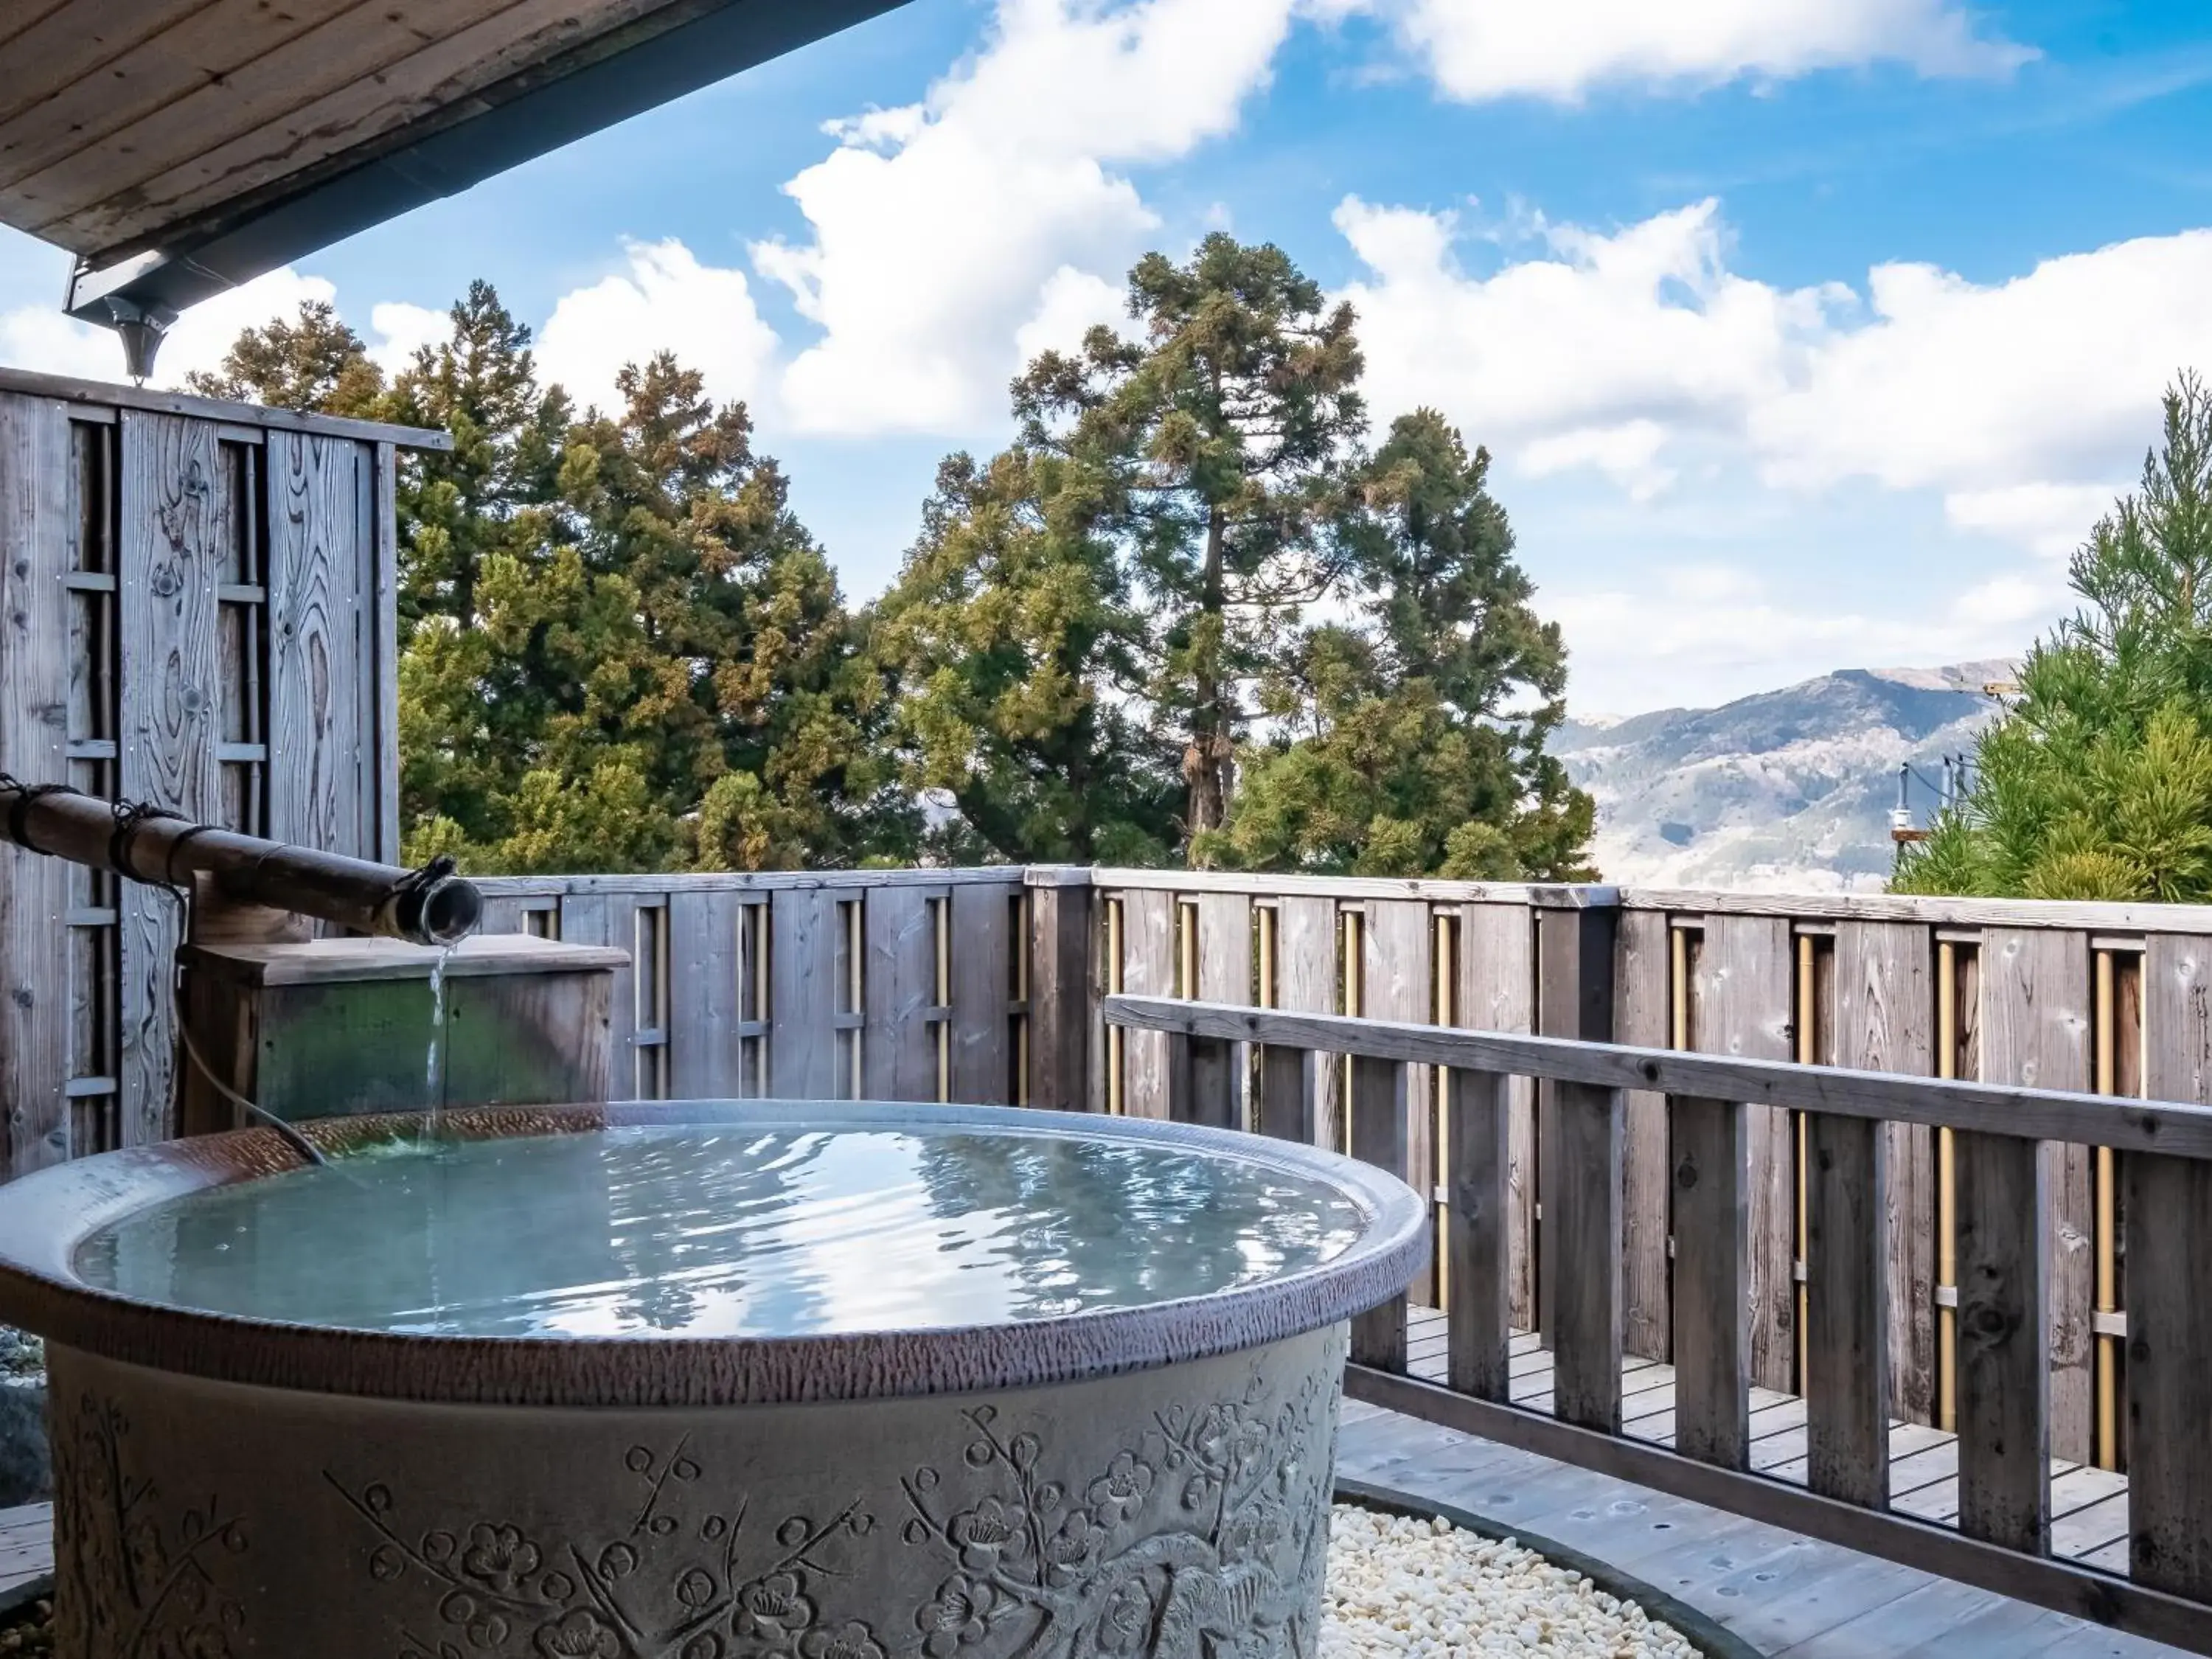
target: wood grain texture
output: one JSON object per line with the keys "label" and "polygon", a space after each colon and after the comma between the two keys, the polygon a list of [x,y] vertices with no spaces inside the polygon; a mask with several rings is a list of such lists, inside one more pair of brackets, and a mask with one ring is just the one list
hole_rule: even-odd
{"label": "wood grain texture", "polygon": [[1737,1470],[1749,1468],[1749,1257],[1747,1119],[1749,1109],[1735,1101],[1679,1095],[1670,1098],[1674,1180],[1673,1207],[1678,1241],[1674,1265],[1672,1335],[1676,1386],[1675,1446],[1684,1456]]}
{"label": "wood grain texture", "polygon": [[930,1101],[936,1098],[938,1079],[936,1033],[922,1015],[936,1004],[937,943],[935,906],[950,890],[899,886],[868,893],[864,899],[864,931],[866,955],[863,980],[866,1020],[862,1052],[863,1095],[870,1099]]}
{"label": "wood grain texture", "polygon": [[1887,1185],[1885,1127],[1869,1121],[1814,1114],[1806,1118],[1808,1176],[1807,1313],[1804,1389],[1808,1424],[1808,1485],[1816,1492],[1872,1509],[1888,1502],[1888,1322],[1886,1305]]}
{"label": "wood grain texture", "polygon": [[[2090,954],[2086,934],[2068,931],[1993,930],[1984,934],[1980,956],[1981,1076],[1988,1080],[2068,1090],[2087,1090],[2090,1085]],[[2054,1455],[2076,1462],[2089,1461],[2094,1430],[2094,1271],[2091,1154],[2082,1145],[2053,1145],[2043,1153],[2049,1163],[2049,1329],[2051,1433]]]}
{"label": "wood grain texture", "polygon": [[2045,1362],[2048,1266],[2046,1162],[2036,1143],[1999,1134],[1961,1132],[1954,1138],[1957,1196],[1959,1526],[1967,1535],[2038,1555],[2047,1553],[2049,1540],[2050,1373]]}
{"label": "wood grain texture", "polygon": [[[1835,1065],[1856,1069],[1929,1077],[1935,1071],[1933,939],[1929,929],[1916,924],[1844,922],[1838,926],[1835,949]],[[1892,1373],[1891,1413],[1908,1422],[1932,1423],[1936,1407],[1936,1198],[1933,1133],[1921,1126],[1893,1123],[1884,1127],[1887,1199],[1884,1233],[1887,1347]]]}
{"label": "wood grain texture", "polygon": [[679,1099],[734,1098],[740,1093],[739,1040],[736,1028],[746,1017],[739,1002],[739,929],[742,908],[733,893],[677,891],[666,901],[670,975],[669,1085],[672,1097]]}
{"label": "wood grain texture", "polygon": [[1559,1172],[1552,1188],[1556,1210],[1547,1208],[1545,1250],[1556,1258],[1553,1411],[1562,1420],[1614,1434],[1620,1429],[1623,1345],[1621,1293],[1621,1167],[1625,1111],[1624,1091],[1560,1083],[1555,1088],[1556,1136],[1551,1149]]}
{"label": "wood grain texture", "polygon": [[[1474,1029],[1523,1035],[1534,1030],[1535,927],[1533,912],[1524,904],[1474,902],[1461,909],[1460,981],[1455,1002],[1461,1025]],[[1530,1330],[1535,1327],[1536,1155],[1535,1085],[1530,1078],[1508,1077],[1508,1278],[1513,1327]]]}
{"label": "wood grain texture", "polygon": [[834,1019],[839,988],[836,969],[842,923],[836,890],[816,888],[776,893],[770,907],[769,970],[770,1008],[769,1093],[777,1099],[827,1100],[838,1093]]}
{"label": "wood grain texture", "polygon": [[[57,568],[74,532],[68,521],[71,441],[65,406],[46,400],[0,394],[0,769],[28,783],[68,781],[64,750],[70,675],[69,597]],[[60,861],[10,844],[0,847],[0,1105],[6,1111],[5,1160],[0,1180],[12,1179],[71,1156],[70,1121],[64,1087],[70,1068],[70,934],[65,925],[73,872]]]}
{"label": "wood grain texture", "polygon": [[362,840],[364,805],[372,808],[379,784],[364,776],[364,761],[374,761],[375,721],[361,705],[361,674],[374,595],[362,580],[374,554],[358,518],[363,454],[353,441],[272,433],[267,447],[270,688],[270,833],[274,839],[361,856],[373,855],[374,844]]}
{"label": "wood grain texture", "polygon": [[[1614,908],[1540,910],[1537,920],[1535,1030],[1545,1036],[1592,1042],[1610,1042],[1614,1035],[1615,955],[1619,914]],[[1553,1247],[1562,1203],[1556,1182],[1563,1164],[1556,1155],[1558,1079],[1540,1079],[1536,1091],[1538,1229],[1535,1278],[1536,1327],[1547,1340],[1556,1328],[1556,1307],[1561,1252]]]}
{"label": "wood grain texture", "polygon": [[951,890],[951,1089],[952,1100],[968,1103],[1001,1103],[1012,1100],[1012,1054],[1009,1008],[1012,993],[1012,948],[1008,900],[1018,893],[1018,886],[968,886]]}
{"label": "wood grain texture", "polygon": [[1444,1254],[1449,1337],[1447,1376],[1452,1389],[1499,1401],[1510,1398],[1509,1342],[1511,1311],[1510,1252],[1510,1125],[1512,1079],[1503,1075],[1455,1069],[1446,1076],[1447,1161]]}
{"label": "wood grain texture", "polygon": [[[1174,896],[1160,890],[1132,890],[1122,893],[1122,983],[1129,994],[1171,995],[1175,988]],[[1165,1044],[1156,1034],[1131,1032],[1125,1040],[1123,1100],[1127,1115],[1163,1119],[1167,1114]]]}
{"label": "wood grain texture", "polygon": [[[1789,923],[1778,918],[1709,915],[1698,958],[1692,1021],[1692,1042],[1701,1051],[1751,1059],[1793,1060],[1793,951]],[[1791,1127],[1787,1112],[1753,1104],[1747,1115],[1751,1375],[1756,1384],[1788,1392],[1795,1387],[1795,1172]]]}
{"label": "wood grain texture", "polygon": [[[1355,1058],[1352,1066],[1351,1156],[1402,1180],[1406,1178],[1410,1152],[1413,1067],[1401,1063]],[[1401,1293],[1353,1318],[1350,1349],[1354,1362],[1390,1371],[1403,1371],[1407,1362],[1407,1295]]]}
{"label": "wood grain texture", "polygon": [[1047,1110],[1091,1110],[1095,1092],[1091,1078],[1099,1050],[1092,986],[1096,921],[1091,889],[1086,884],[1033,885],[1029,890],[1033,918],[1030,944],[1030,1103]]}
{"label": "wood grain texture", "polygon": [[[1672,1322],[1669,1254],[1671,1167],[1666,1096],[1640,1089],[1626,1094],[1624,1156],[1624,1344],[1631,1355],[1662,1361],[1669,1359]],[[1651,1048],[1669,1047],[1672,1029],[1670,918],[1662,912],[1623,913],[1617,946],[1616,1033],[1620,1042]]]}
{"label": "wood grain texture", "polygon": [[[2142,1583],[2212,1603],[2212,1309],[2205,1292],[2212,1282],[2212,1163],[2133,1152],[2122,1159],[2128,1328],[2124,1377],[2130,1459],[2130,1572]],[[2164,936],[2148,940],[2143,974],[2144,1027],[2152,1036],[2143,1082],[2152,1097],[2212,1104],[2212,936]]]}
{"label": "wood grain texture", "polygon": [[[1206,1001],[1249,1004],[1253,1000],[1253,943],[1250,900],[1238,894],[1202,894],[1194,907],[1196,930],[1197,995]],[[1244,1096],[1249,1068],[1244,1044],[1218,1041],[1202,1043],[1194,1051],[1192,1085],[1200,1121],[1218,1127],[1244,1128],[1249,1120]]]}
{"label": "wood grain texture", "polygon": [[[204,822],[220,810],[221,791],[216,733],[218,617],[216,589],[232,544],[214,428],[203,422],[125,410],[120,415],[122,563],[125,575],[118,629],[122,661],[120,796]],[[182,911],[173,896],[161,890],[125,883],[121,908],[122,1017],[121,1132],[125,1146],[160,1139],[173,1133],[175,1085],[173,986]]]}
{"label": "wood grain texture", "polygon": [[[1363,939],[1364,1013],[1372,1018],[1417,1022],[1434,1019],[1432,921],[1429,905],[1419,902],[1375,902],[1369,903]],[[1407,1170],[1410,1182],[1419,1193],[1432,1193],[1437,1182],[1433,1078],[1427,1068],[1413,1068],[1408,1078]],[[1408,1289],[1413,1301],[1436,1305],[1436,1276],[1432,1267],[1425,1269]]]}
{"label": "wood grain texture", "polygon": [[363,842],[362,856],[396,865],[401,860],[402,842],[399,801],[398,590],[397,520],[395,500],[398,447],[387,439],[368,448],[371,565],[363,574],[373,592],[373,604],[365,608],[373,624],[374,686],[363,710],[363,741],[373,759],[365,775],[374,784],[374,824],[373,836]]}
{"label": "wood grain texture", "polygon": [[1955,1081],[1923,1079],[1594,1043],[1231,1007],[1119,995],[1106,999],[1103,1011],[1109,1022],[1131,1030],[1176,1030],[1440,1065],[1553,1078],[1608,1088],[1652,1087],[1670,1093],[1735,1098],[1771,1106],[2048,1139],[2056,1139],[2212,1159],[2212,1108]]}
{"label": "wood grain texture", "polygon": [[[1331,1013],[1338,1008],[1337,906],[1333,899],[1291,895],[1279,901],[1277,908],[1275,986],[1278,1006],[1287,1012]],[[1288,1081],[1277,1081],[1271,1088],[1312,1085],[1310,1109],[1315,1144],[1340,1149],[1346,1143],[1340,1067],[1322,1065],[1307,1079],[1302,1066]]]}

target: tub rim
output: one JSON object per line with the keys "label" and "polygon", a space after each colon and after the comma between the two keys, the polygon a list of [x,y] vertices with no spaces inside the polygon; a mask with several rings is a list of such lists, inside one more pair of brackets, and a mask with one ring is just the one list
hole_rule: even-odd
{"label": "tub rim", "polygon": [[[0,1189],[0,1317],[62,1346],[155,1370],[307,1392],[467,1405],[685,1407],[878,1399],[1036,1387],[1133,1371],[1261,1346],[1347,1319],[1400,1293],[1427,1259],[1431,1223],[1419,1195],[1388,1173],[1322,1148],[1228,1129],[1017,1108],[873,1102],[687,1101],[474,1109],[444,1115],[446,1131],[471,1138],[498,1138],[627,1127],[746,1124],[890,1128],[906,1124],[1148,1142],[1258,1164],[1334,1186],[1367,1218],[1360,1239],[1335,1260],[1273,1279],[1199,1297],[1023,1322],[764,1338],[649,1335],[567,1338],[424,1335],[308,1326],[166,1306],[94,1287],[76,1274],[73,1260],[86,1237],[122,1217],[186,1194],[301,1168],[305,1161],[274,1129],[252,1128],[123,1150],[46,1169]],[[420,1120],[410,1114],[320,1120],[300,1126],[329,1151],[384,1137]]]}

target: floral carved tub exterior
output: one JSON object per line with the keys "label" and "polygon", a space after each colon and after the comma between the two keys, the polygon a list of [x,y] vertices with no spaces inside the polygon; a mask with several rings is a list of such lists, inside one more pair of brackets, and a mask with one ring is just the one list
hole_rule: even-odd
{"label": "floral carved tub exterior", "polygon": [[303,1170],[277,1138],[256,1131],[104,1156],[32,1176],[0,1195],[0,1313],[50,1336],[60,1651],[70,1659],[258,1655],[345,1659],[1091,1659],[1093,1656],[1308,1656],[1315,1650],[1346,1320],[1402,1289],[1427,1247],[1419,1200],[1380,1172],[1302,1146],[1180,1127],[976,1109],[757,1103],[473,1115],[447,1126],[459,1151]]}

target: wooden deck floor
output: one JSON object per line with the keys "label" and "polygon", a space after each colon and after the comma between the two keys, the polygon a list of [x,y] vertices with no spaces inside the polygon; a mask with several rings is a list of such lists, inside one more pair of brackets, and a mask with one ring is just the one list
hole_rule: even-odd
{"label": "wooden deck floor", "polygon": [[[2052,1465],[2053,1553],[2125,1575],[2128,1553],[2127,1480],[2124,1475],[2054,1459]],[[1900,1513],[1941,1523],[1954,1522],[1957,1511],[1956,1437],[1934,1428],[1893,1420],[1890,1433],[1892,1507]],[[1806,1416],[1802,1398],[1753,1387],[1751,1392],[1752,1463],[1755,1471],[1802,1486],[1806,1472]],[[1623,1366],[1625,1433],[1663,1445],[1672,1443],[1674,1425],[1674,1372],[1670,1365],[1631,1358]],[[1513,1402],[1542,1412],[1551,1409],[1551,1355],[1532,1334],[1516,1333],[1510,1340]],[[1440,1383],[1444,1380],[1446,1322],[1441,1311],[1415,1308],[1408,1322],[1409,1368],[1415,1376]]]}
{"label": "wooden deck floor", "polygon": [[0,1510],[0,1613],[14,1607],[31,1595],[52,1573],[54,1562],[52,1532],[53,1508],[50,1503],[41,1503]]}

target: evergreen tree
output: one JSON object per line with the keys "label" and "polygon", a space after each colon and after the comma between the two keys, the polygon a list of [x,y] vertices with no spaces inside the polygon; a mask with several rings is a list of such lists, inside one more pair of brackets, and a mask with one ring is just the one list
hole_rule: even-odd
{"label": "evergreen tree", "polygon": [[1279,658],[1304,605],[1327,592],[1338,572],[1333,535],[1348,459],[1366,421],[1357,385],[1363,368],[1349,307],[1326,307],[1321,289],[1273,246],[1248,246],[1215,233],[1184,265],[1150,254],[1132,271],[1128,306],[1141,339],[1094,328],[1076,354],[1044,353],[1013,387],[1023,448],[1061,462],[1048,514],[1111,544],[1133,596],[1147,612],[1141,714],[1157,739],[1176,744],[1186,788],[1183,828],[1194,854],[1224,822],[1233,789],[1233,756],[1253,714],[1252,688]]}
{"label": "evergreen tree", "polygon": [[262,328],[243,330],[216,372],[193,371],[185,377],[186,388],[198,395],[299,410],[374,419],[383,414],[384,376],[366,352],[364,343],[326,301],[303,301],[296,322],[276,318]]}
{"label": "evergreen tree", "polygon": [[875,614],[872,651],[904,686],[894,730],[909,786],[948,795],[960,817],[938,831],[938,851],[951,861],[1161,863],[1173,856],[1179,795],[1172,753],[1130,717],[1129,699],[1146,682],[1146,618],[1130,605],[1127,575],[1067,487],[1068,464],[1054,454],[1016,447],[981,467],[962,453],[942,464],[915,547]]}
{"label": "evergreen tree", "polygon": [[1543,746],[1563,714],[1566,657],[1557,625],[1540,622],[1528,603],[1534,589],[1513,558],[1514,539],[1505,512],[1487,492],[1488,453],[1469,453],[1443,416],[1426,409],[1396,420],[1384,445],[1359,473],[1344,532],[1351,585],[1366,626],[1313,628],[1264,700],[1278,723],[1270,741],[1247,746],[1227,825],[1200,849],[1202,857],[1255,867],[1380,875],[1438,874],[1468,879],[1584,879],[1594,805]]}
{"label": "evergreen tree", "polygon": [[2212,389],[2186,373],[2165,394],[2162,443],[2146,458],[2139,490],[2120,500],[2072,558],[2069,576],[2080,608],[2032,650],[2020,673],[2018,701],[1980,738],[1971,788],[1957,809],[1939,818],[1928,841],[1906,850],[1893,887],[1896,891],[2092,900],[2212,901]]}

